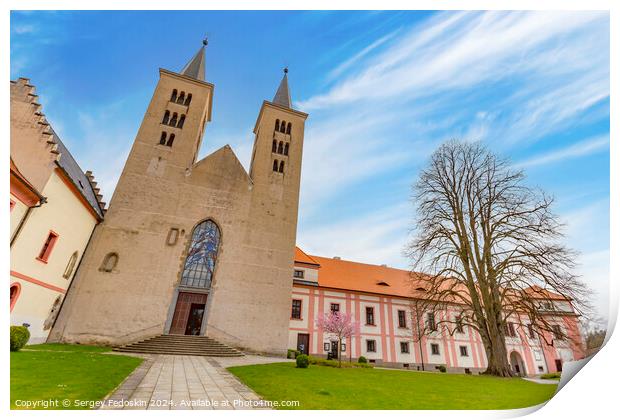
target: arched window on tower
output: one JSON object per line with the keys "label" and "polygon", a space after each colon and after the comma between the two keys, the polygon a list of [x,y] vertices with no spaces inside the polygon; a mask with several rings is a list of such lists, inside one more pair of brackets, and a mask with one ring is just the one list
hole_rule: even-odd
{"label": "arched window on tower", "polygon": [[276,153],[277,151],[277,141],[274,139],[272,143],[272,153]]}
{"label": "arched window on tower", "polygon": [[286,126],[286,122],[284,121],[283,120],[280,126],[280,131],[281,133],[285,133]]}
{"label": "arched window on tower", "polygon": [[213,278],[220,240],[220,231],[217,225],[211,220],[207,220],[198,224],[194,229],[192,233],[191,240],[181,277],[181,285],[186,286],[200,288],[210,288]]}
{"label": "arched window on tower", "polygon": [[169,125],[173,126],[174,127],[176,126],[178,117],[178,115],[176,112],[172,114],[172,118],[170,120]]}
{"label": "arched window on tower", "polygon": [[273,165],[273,171],[276,172],[278,171],[278,160],[274,160]]}
{"label": "arched window on tower", "polygon": [[53,325],[57,317],[62,301],[62,296],[58,295],[53,304],[48,315],[47,319],[44,321],[43,328],[44,331],[49,330]]}
{"label": "arched window on tower", "polygon": [[183,91],[182,90],[178,98],[177,103],[182,104],[185,102],[185,92]]}
{"label": "arched window on tower", "polygon": [[280,124],[280,120],[278,119],[276,119],[275,124],[275,131],[279,131]]}
{"label": "arched window on tower", "polygon": [[279,172],[282,173],[284,172],[284,161],[281,161],[279,165]]}
{"label": "arched window on tower", "polygon": [[166,110],[164,116],[162,120],[162,124],[168,124],[170,116],[170,111],[168,110]]}
{"label": "arched window on tower", "polygon": [[115,252],[110,252],[105,256],[99,269],[99,271],[108,272],[112,272],[116,267],[118,263],[119,258],[117,253]]}
{"label": "arched window on tower", "polygon": [[74,270],[75,265],[77,261],[78,255],[78,251],[75,251],[71,256],[65,270],[63,274],[63,278],[67,279],[71,279],[70,278]]}
{"label": "arched window on tower", "polygon": [[286,143],[284,146],[284,155],[288,156],[289,152],[289,143]]}
{"label": "arched window on tower", "polygon": [[279,154],[283,154],[283,143],[284,142],[280,141],[278,147],[278,152]]}
{"label": "arched window on tower", "polygon": [[185,114],[182,114],[179,119],[179,121],[177,125],[178,128],[183,128],[184,122],[186,117]]}
{"label": "arched window on tower", "polygon": [[286,133],[287,134],[291,135],[289,134],[291,134],[291,130],[292,126],[290,122],[287,124]]}
{"label": "arched window on tower", "polygon": [[185,104],[187,107],[190,103],[192,98],[192,94],[190,92],[187,96],[186,101],[185,99]]}
{"label": "arched window on tower", "polygon": [[166,143],[167,134],[165,131],[161,133],[161,135],[159,143],[161,145],[165,145]]}
{"label": "arched window on tower", "polygon": [[175,138],[175,134],[171,133],[165,146],[172,147]]}
{"label": "arched window on tower", "polygon": [[176,102],[177,96],[178,93],[176,89],[174,89],[171,96],[170,101],[175,102]]}

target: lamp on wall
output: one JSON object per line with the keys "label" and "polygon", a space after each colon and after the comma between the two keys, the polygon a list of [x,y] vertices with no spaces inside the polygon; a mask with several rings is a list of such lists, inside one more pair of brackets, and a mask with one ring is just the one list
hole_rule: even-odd
{"label": "lamp on wall", "polygon": [[341,343],[341,352],[346,352],[346,343]]}
{"label": "lamp on wall", "polygon": [[330,343],[324,343],[324,351],[329,352],[330,348]]}

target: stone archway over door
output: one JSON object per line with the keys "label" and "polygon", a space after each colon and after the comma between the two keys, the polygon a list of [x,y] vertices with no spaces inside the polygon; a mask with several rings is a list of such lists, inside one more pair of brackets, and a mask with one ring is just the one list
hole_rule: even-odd
{"label": "stone archway over door", "polygon": [[199,335],[204,316],[208,294],[197,293],[179,292],[172,321],[169,332],[170,334],[193,335]]}
{"label": "stone archway over door", "polygon": [[526,376],[527,374],[525,366],[523,359],[519,353],[513,350],[510,354],[510,364],[513,372],[518,376]]}

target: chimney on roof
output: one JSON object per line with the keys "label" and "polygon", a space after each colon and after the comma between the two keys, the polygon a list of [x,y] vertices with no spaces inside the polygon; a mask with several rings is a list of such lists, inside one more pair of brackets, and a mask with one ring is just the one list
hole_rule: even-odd
{"label": "chimney on roof", "polygon": [[337,256],[334,256],[333,259],[336,260],[341,260],[341,257]]}

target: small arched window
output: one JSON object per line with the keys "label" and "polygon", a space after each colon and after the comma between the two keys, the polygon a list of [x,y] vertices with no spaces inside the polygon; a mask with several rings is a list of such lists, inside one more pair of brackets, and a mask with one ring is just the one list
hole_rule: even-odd
{"label": "small arched window", "polygon": [[159,144],[161,145],[165,145],[166,143],[167,134],[165,131],[161,133],[160,141]]}
{"label": "small arched window", "polygon": [[274,160],[273,165],[273,171],[276,172],[278,171],[278,160]]}
{"label": "small arched window", "polygon": [[286,143],[284,146],[284,155],[288,156],[289,152],[289,143]]}
{"label": "small arched window", "polygon": [[278,119],[276,119],[275,124],[275,131],[279,131],[280,124],[280,120]]}
{"label": "small arched window", "polygon": [[172,116],[171,121],[170,119],[169,125],[175,127],[177,123],[178,115],[177,113],[173,113]]}
{"label": "small arched window", "polygon": [[162,121],[162,124],[168,124],[170,116],[170,111],[168,110],[166,110]]}
{"label": "small arched window", "polygon": [[274,139],[272,143],[272,152],[275,153],[277,152],[277,141]]}
{"label": "small arched window", "polygon": [[186,101],[185,99],[185,104],[187,107],[190,103],[192,98],[192,94],[190,92],[187,96]]}
{"label": "small arched window", "polygon": [[49,330],[53,325],[57,317],[62,302],[62,298],[61,295],[58,295],[53,304],[51,308],[47,318],[44,322],[43,326],[43,330]]}
{"label": "small arched window", "polygon": [[279,154],[283,154],[283,143],[284,142],[280,141],[278,147],[278,152]]}
{"label": "small arched window", "polygon": [[21,291],[21,287],[20,283],[16,282],[10,285],[10,310],[11,312],[16,303]]}
{"label": "small arched window", "polygon": [[291,130],[292,126],[290,122],[287,124],[286,133],[287,134],[291,135],[289,134],[291,134]]}
{"label": "small arched window", "polygon": [[281,161],[279,165],[279,172],[282,173],[284,172],[284,161]]}
{"label": "small arched window", "polygon": [[181,285],[192,287],[205,288],[209,288],[211,285],[217,257],[220,239],[220,231],[217,225],[211,220],[207,220],[198,224],[194,229],[192,233],[190,246],[188,250],[181,278]]}
{"label": "small arched window", "polygon": [[108,272],[112,272],[116,267],[118,263],[119,258],[117,253],[115,252],[111,252],[107,254],[106,254],[99,269],[99,271]]}
{"label": "small arched window", "polygon": [[167,142],[166,146],[171,147],[173,144],[175,138],[175,134],[170,134],[170,135]]}
{"label": "small arched window", "polygon": [[63,274],[63,278],[67,279],[71,279],[70,278],[74,270],[78,257],[78,251],[75,251],[71,256],[69,260],[65,270]]}
{"label": "small arched window", "polygon": [[280,126],[280,131],[281,133],[285,133],[286,126],[286,122],[284,121],[283,120]]}
{"label": "small arched window", "polygon": [[178,98],[177,103],[182,104],[185,102],[185,92],[183,91],[182,90]]}
{"label": "small arched window", "polygon": [[170,101],[175,102],[176,102],[177,96],[178,93],[176,89],[174,89],[171,96]]}
{"label": "small arched window", "polygon": [[179,119],[179,121],[177,125],[178,128],[183,128],[184,122],[186,117],[185,114],[182,114]]}

